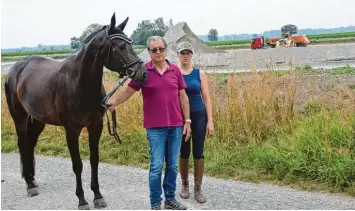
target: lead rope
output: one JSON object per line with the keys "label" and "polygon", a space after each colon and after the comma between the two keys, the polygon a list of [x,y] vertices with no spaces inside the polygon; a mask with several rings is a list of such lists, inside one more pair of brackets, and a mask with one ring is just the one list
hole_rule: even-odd
{"label": "lead rope", "polygon": [[115,138],[117,142],[121,144],[122,143],[118,135],[117,130],[116,116],[116,112],[114,109],[112,112],[112,131],[111,128],[110,121],[107,112],[107,103],[109,99],[117,90],[119,88],[128,80],[128,78],[127,76],[121,77],[121,75],[118,83],[114,89],[108,94],[104,97],[101,103],[102,106],[104,107],[105,111],[104,110],[107,119],[108,127],[109,134]]}

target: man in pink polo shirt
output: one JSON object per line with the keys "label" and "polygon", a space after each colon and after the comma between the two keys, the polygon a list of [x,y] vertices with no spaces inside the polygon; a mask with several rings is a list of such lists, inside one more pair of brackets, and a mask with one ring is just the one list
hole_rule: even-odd
{"label": "man in pink polo shirt", "polygon": [[150,152],[151,158],[149,174],[150,204],[152,209],[161,209],[162,193],[161,180],[164,157],[166,162],[165,175],[163,182],[164,195],[165,199],[165,209],[172,209],[183,210],[187,208],[175,199],[176,181],[178,173],[178,159],[183,133],[186,137],[185,140],[189,139],[191,131],[190,121],[189,101],[185,91],[186,85],[180,70],[177,66],[169,62],[166,58],[167,43],[161,36],[153,36],[147,39],[147,46],[151,59],[145,66],[148,70],[148,79],[146,83],[142,85],[138,85],[131,80],[126,88],[115,97],[108,101],[109,110],[113,110],[115,106],[126,101],[137,91],[141,90],[143,98],[144,126],[147,132],[147,136],[150,146]]}

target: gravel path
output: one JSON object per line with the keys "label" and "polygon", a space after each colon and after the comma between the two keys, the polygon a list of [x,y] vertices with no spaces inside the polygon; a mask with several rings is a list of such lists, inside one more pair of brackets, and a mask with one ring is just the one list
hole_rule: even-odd
{"label": "gravel path", "polygon": [[[204,204],[197,204],[192,198],[183,201],[189,209],[355,209],[355,198],[351,197],[335,195],[336,194],[311,193],[262,183],[258,184],[236,181],[218,179],[206,177],[204,181],[203,190],[208,201]],[[75,194],[75,179],[70,160],[57,157],[36,156],[37,174],[36,179],[39,184],[40,195],[31,198],[26,196],[25,184],[20,175],[20,163],[18,154],[2,154],[1,159],[1,181],[1,209],[36,209],[40,210],[47,209],[77,209],[77,198]],[[149,209],[148,170],[124,166],[112,165],[100,163],[99,168],[99,180],[102,194],[106,199],[109,207],[105,208],[114,210],[119,209]],[[84,169],[82,174],[84,190],[91,209],[93,209],[93,194],[90,188],[90,169],[88,161],[84,161]],[[178,190],[180,186],[180,181],[178,181]],[[192,183],[192,176],[189,181]],[[179,197],[178,200],[182,201]]]}

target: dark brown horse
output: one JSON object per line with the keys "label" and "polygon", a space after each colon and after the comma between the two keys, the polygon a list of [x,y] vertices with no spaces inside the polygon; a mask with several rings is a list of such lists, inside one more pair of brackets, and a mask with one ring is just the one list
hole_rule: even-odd
{"label": "dark brown horse", "polygon": [[101,103],[106,94],[103,85],[103,68],[118,72],[122,76],[128,76],[138,83],[143,84],[147,79],[147,71],[143,63],[132,48],[132,40],[125,35],[123,31],[128,21],[128,17],[116,28],[115,12],[111,19],[111,23],[88,37],[79,51],[69,56],[63,61],[58,61],[38,56],[30,56],[22,59],[13,66],[8,74],[5,84],[5,91],[9,110],[15,124],[22,166],[22,176],[26,182],[28,195],[33,196],[38,194],[37,185],[35,178],[35,167],[34,150],[39,136],[42,132],[46,124],[61,126],[65,127],[67,145],[72,159],[72,167],[76,177],[76,194],[79,200],[78,209],[89,209],[88,203],[85,198],[81,178],[83,166],[79,152],[78,138],[83,128],[87,128],[89,136],[90,159],[91,169],[91,188],[94,193],[94,201],[95,207],[107,207],[106,203],[100,192],[98,183],[99,141],[103,127],[103,115],[105,110]]}

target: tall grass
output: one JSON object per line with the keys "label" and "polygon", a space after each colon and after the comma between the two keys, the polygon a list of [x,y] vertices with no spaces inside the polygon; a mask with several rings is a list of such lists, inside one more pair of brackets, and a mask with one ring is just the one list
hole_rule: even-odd
{"label": "tall grass", "polygon": [[264,75],[260,73],[252,72],[254,73],[242,75],[230,75],[224,85],[218,84],[218,80],[216,80],[212,77],[210,81],[211,90],[213,98],[216,127],[219,131],[216,138],[224,141],[230,139],[232,143],[236,141],[243,143],[253,140],[264,141],[272,131],[274,126],[281,125],[286,125],[292,122],[293,118],[293,100],[295,92],[295,77],[285,78],[286,82],[279,83],[278,78]]}
{"label": "tall grass", "polygon": [[[302,71],[294,74],[278,77],[273,73],[254,73],[240,76],[234,75],[229,76],[224,86],[218,85],[218,79],[212,77],[210,82],[212,91],[216,130],[216,136],[207,142],[207,157],[211,157],[212,162],[207,167],[210,172],[216,175],[222,174],[228,177],[246,178],[254,180],[270,178],[287,183],[307,182],[306,188],[310,188],[317,184],[335,191],[346,192],[355,195],[355,142],[355,92],[345,85],[337,87],[327,93],[320,94],[311,86],[305,88],[306,83],[302,83]],[[344,72],[338,69],[339,75]]]}
{"label": "tall grass", "polygon": [[[313,85],[320,82],[310,76],[311,72],[298,71],[287,74],[280,74],[273,72],[253,72],[242,74],[208,74],[208,78],[212,101],[215,129],[215,135],[207,139],[205,147],[206,171],[208,175],[252,181],[268,180],[282,184],[297,185],[306,188],[320,188],[355,195],[355,91],[345,84],[332,85],[330,90],[326,84],[322,89]],[[106,121],[100,144],[100,161],[105,162],[138,166],[146,168],[149,166],[149,147],[143,127],[142,99],[141,94],[137,92],[131,99],[117,107],[119,134],[123,141],[122,145],[117,144],[114,139],[108,135]],[[63,128],[48,125],[40,137],[36,150],[38,154],[69,156]],[[2,152],[17,152],[16,136],[14,126],[8,111],[4,95],[2,91]],[[84,129],[80,138],[80,150],[84,159],[89,159],[88,138],[87,133]],[[113,73],[105,73],[104,78],[106,90],[111,90],[117,81],[117,75]],[[334,71],[327,76],[336,78],[347,77],[354,77],[353,71],[345,74],[341,71],[342,75],[336,75]],[[328,83],[328,79],[322,82]]]}

